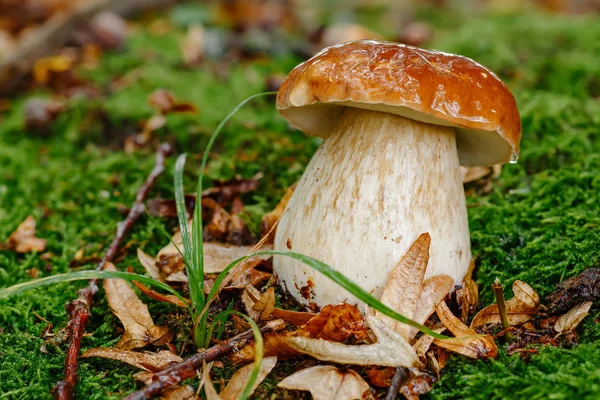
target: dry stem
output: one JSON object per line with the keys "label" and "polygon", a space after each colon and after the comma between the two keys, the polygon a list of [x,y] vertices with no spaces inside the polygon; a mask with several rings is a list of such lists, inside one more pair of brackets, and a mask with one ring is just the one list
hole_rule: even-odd
{"label": "dry stem", "polygon": [[[90,309],[93,297],[98,291],[98,280],[94,279],[89,282],[88,286],[79,290],[77,298],[66,305],[66,310],[70,315],[70,319],[65,329],[67,336],[71,339],[65,363],[65,378],[57,383],[54,392],[55,399],[64,400],[73,399],[73,391],[77,380],[78,358],[85,326],[90,316]],[[165,158],[171,153],[171,146],[167,144],[161,144],[157,151],[155,166],[138,192],[135,200],[125,220],[119,223],[116,234],[104,256],[95,269],[100,271],[106,262],[114,259],[121,245],[124,238],[134,223],[144,212],[144,201],[148,192],[165,168]]]}

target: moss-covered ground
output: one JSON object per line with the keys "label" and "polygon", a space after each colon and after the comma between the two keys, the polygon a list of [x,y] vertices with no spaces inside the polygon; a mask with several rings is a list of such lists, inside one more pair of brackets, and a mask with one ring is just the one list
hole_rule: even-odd
{"label": "moss-covered ground", "polygon": [[[155,134],[176,144],[178,151],[190,152],[187,190],[192,190],[200,155],[209,133],[229,110],[245,97],[265,90],[265,78],[274,72],[287,73],[300,59],[284,54],[231,66],[224,73],[209,62],[196,69],[182,68],[178,41],[184,33],[175,28],[161,35],[140,26],[122,51],[102,55],[98,67],[79,70],[105,93],[101,101],[73,100],[44,135],[24,129],[23,105],[28,97],[48,95],[42,91],[14,98],[0,121],[0,239],[4,240],[28,214],[37,217],[38,236],[48,239],[47,251],[54,253],[50,260],[41,260],[38,253],[21,255],[0,250],[0,288],[32,279],[28,271],[36,267],[42,276],[70,271],[74,254],[83,246],[88,256],[100,253],[112,237],[122,206],[130,204],[154,161],[152,149],[126,155],[120,144],[126,135],[140,131],[140,123],[153,114],[146,97],[160,87],[173,91],[178,99],[194,103],[199,108],[195,115],[169,115],[167,126]],[[532,15],[504,17],[477,17],[465,20],[423,15],[440,26],[430,47],[466,55],[497,71],[515,93],[524,123],[520,163],[504,167],[490,194],[468,197],[472,244],[480,262],[476,275],[484,305],[493,301],[488,285],[498,276],[508,287],[516,278],[527,282],[543,296],[552,292],[558,282],[587,268],[600,266],[600,22],[597,18]],[[600,399],[600,327],[597,306],[581,326],[581,343],[570,349],[544,347],[528,361],[502,353],[497,360],[479,362],[453,356],[429,397],[437,399]],[[259,172],[265,173],[259,190],[243,199],[255,221],[272,208],[287,187],[299,178],[318,142],[290,129],[276,112],[272,101],[258,99],[237,114],[219,140],[207,171],[209,178],[250,177]],[[45,345],[40,335],[46,326],[34,312],[61,328],[67,321],[64,306],[84,283],[68,283],[38,290],[0,302],[0,399],[50,399],[50,388],[62,375],[65,348]],[[139,386],[131,377],[135,370],[118,362],[94,359],[82,360],[77,395],[90,399],[118,398]],[[83,348],[114,345],[119,340],[118,323],[100,292]],[[131,265],[140,272],[134,250],[139,246],[152,255],[166,242],[154,222],[142,217],[129,237],[126,253],[117,262],[119,269]],[[172,198],[172,160],[167,171],[151,194]],[[128,85],[111,90],[111,81],[128,73],[134,77]],[[147,299],[154,316],[177,311]]]}

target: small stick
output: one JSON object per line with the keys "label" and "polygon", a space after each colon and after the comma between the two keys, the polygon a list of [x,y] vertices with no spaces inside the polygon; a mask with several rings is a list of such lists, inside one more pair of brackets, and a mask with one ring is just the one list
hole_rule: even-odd
{"label": "small stick", "polygon": [[406,367],[398,366],[394,375],[392,379],[391,384],[386,394],[385,400],[393,400],[397,399],[398,395],[401,385],[405,382],[408,377],[408,370]]}
{"label": "small stick", "polygon": [[[165,390],[172,386],[182,382],[185,380],[196,376],[196,370],[202,367],[203,363],[212,361],[234,350],[240,343],[244,343],[253,338],[253,331],[250,329],[233,337],[222,343],[189,357],[182,362],[159,372],[154,375],[150,384],[143,389],[131,394],[122,400],[138,400],[149,399],[159,395]],[[285,326],[284,320],[278,319],[267,322],[260,330],[263,334],[268,332],[282,330]]]}
{"label": "small stick", "polygon": [[510,325],[507,314],[502,284],[497,277],[492,285],[492,289],[494,293],[503,329],[506,331],[505,336],[507,340],[511,341],[513,337],[510,331]]}
{"label": "small stick", "polygon": [[[98,291],[98,278],[89,281],[88,286],[79,290],[77,298],[66,305],[66,309],[70,316],[70,320],[65,328],[66,336],[71,338],[65,362],[65,378],[57,383],[54,390],[54,397],[59,400],[73,399],[73,391],[78,378],[77,372],[78,368],[78,358],[85,326],[90,316],[90,310],[93,297]],[[135,222],[144,212],[144,201],[148,192],[165,168],[165,159],[171,152],[171,146],[167,144],[161,144],[157,151],[155,166],[138,192],[135,200],[125,220],[118,224],[116,234],[104,256],[96,266],[96,270],[102,270],[105,263],[114,259],[126,235]]]}

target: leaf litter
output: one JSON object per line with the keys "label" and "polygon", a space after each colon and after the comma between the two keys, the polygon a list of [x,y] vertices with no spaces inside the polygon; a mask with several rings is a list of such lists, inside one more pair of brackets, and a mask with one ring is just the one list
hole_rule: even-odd
{"label": "leaf litter", "polygon": [[28,216],[17,228],[13,233],[11,233],[6,242],[6,247],[18,253],[41,252],[45,250],[46,246],[46,240],[36,237],[36,221],[32,216]]}
{"label": "leaf litter", "polygon": [[320,366],[316,366],[301,370],[287,377],[278,383],[278,387],[293,390],[309,391],[315,400],[351,400],[364,398],[366,393],[370,391],[370,387],[358,373],[350,369],[342,370],[330,365],[324,365]]}

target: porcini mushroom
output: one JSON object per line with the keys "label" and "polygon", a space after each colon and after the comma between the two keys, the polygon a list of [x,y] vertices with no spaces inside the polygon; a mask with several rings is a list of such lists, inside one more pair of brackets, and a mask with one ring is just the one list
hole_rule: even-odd
{"label": "porcini mushroom", "polygon": [[[389,274],[419,234],[427,232],[431,235],[430,260],[425,278],[446,273],[459,285],[467,271],[471,257],[470,240],[464,191],[461,180],[460,165],[491,165],[517,159],[521,134],[521,122],[514,97],[494,73],[469,58],[392,43],[368,40],[344,43],[327,48],[294,69],[282,85],[277,95],[277,108],[283,117],[308,135],[320,137],[324,140],[307,167],[281,219],[276,233],[275,248],[305,254],[325,262],[356,282],[367,291],[376,292],[386,284]],[[293,259],[279,256],[274,259],[275,272],[284,286],[303,304],[315,303],[320,306],[344,302],[359,303],[353,296],[319,273]]]}

